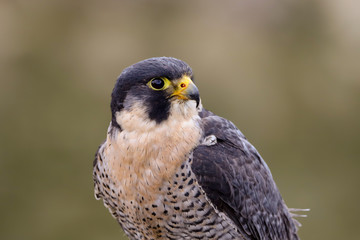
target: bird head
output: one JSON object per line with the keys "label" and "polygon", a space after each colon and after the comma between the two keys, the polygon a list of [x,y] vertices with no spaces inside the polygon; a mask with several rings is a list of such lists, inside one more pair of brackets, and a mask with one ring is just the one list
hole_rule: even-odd
{"label": "bird head", "polygon": [[192,69],[184,62],[175,58],[163,57],[152,58],[141,61],[123,70],[116,83],[112,93],[111,107],[112,115],[112,126],[122,129],[121,114],[126,112],[131,116],[142,116],[142,123],[149,123],[157,125],[167,121],[172,116],[198,114],[198,109],[201,108],[199,92],[192,80]]}

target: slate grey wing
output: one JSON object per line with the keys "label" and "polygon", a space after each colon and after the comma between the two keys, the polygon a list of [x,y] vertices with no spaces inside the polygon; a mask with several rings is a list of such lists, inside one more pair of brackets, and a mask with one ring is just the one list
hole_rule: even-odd
{"label": "slate grey wing", "polygon": [[254,240],[258,239],[265,240],[289,240],[298,239],[296,232],[297,228],[293,219],[279,192],[268,167],[257,151],[246,139],[233,123],[204,109],[200,114],[202,120],[205,136],[215,135],[216,140],[213,144],[201,144],[194,151],[194,156],[192,169],[197,177],[200,184],[210,200],[218,210],[223,212],[229,216],[237,226],[239,231],[250,240]]}

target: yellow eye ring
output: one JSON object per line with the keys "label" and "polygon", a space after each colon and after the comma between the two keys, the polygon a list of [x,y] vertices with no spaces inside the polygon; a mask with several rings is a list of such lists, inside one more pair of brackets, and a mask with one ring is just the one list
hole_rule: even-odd
{"label": "yellow eye ring", "polygon": [[170,82],[167,78],[163,77],[157,77],[159,78],[154,78],[149,81],[147,85],[152,89],[156,91],[164,90],[165,89],[169,87],[170,83]]}

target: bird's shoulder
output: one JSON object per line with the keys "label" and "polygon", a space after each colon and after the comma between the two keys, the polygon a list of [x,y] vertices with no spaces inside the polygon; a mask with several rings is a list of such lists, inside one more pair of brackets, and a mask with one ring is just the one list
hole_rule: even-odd
{"label": "bird's shoulder", "polygon": [[[207,110],[202,110],[200,114],[204,135],[204,139],[202,143],[194,149],[194,157],[192,168],[198,179],[199,183],[216,208],[229,216],[237,226],[240,231],[251,239],[297,239],[296,232],[296,227],[286,206],[273,180],[270,170],[255,148],[249,142],[237,127],[230,121],[218,116]],[[211,140],[208,142],[209,135]]]}

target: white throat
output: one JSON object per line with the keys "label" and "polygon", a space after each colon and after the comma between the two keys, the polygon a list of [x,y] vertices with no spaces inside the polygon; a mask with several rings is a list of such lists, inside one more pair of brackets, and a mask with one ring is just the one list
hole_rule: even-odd
{"label": "white throat", "polygon": [[[117,132],[109,131],[107,137],[108,149],[113,157],[109,159],[112,171],[111,175],[117,178],[123,187],[133,189],[126,192],[141,192],[145,194],[150,191],[157,191],[158,187],[167,179],[171,177],[179,166],[186,160],[191,152],[199,143],[202,133],[199,116],[194,101],[188,101],[184,102],[172,101],[169,118],[158,124],[154,121],[149,119],[143,106],[135,106],[128,110],[124,110],[117,114],[116,119],[122,130]],[[110,123],[109,130],[112,128]]]}

